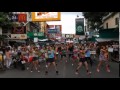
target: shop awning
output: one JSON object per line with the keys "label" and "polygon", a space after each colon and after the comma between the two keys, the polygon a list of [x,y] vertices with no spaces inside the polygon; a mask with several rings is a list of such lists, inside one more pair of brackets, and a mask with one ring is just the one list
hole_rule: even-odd
{"label": "shop awning", "polygon": [[119,29],[117,28],[111,28],[109,29],[105,29],[99,30],[99,38],[96,38],[96,41],[100,42],[111,41],[119,41]]}
{"label": "shop awning", "polygon": [[96,38],[96,41],[100,42],[111,41],[119,41],[119,38]]}
{"label": "shop awning", "polygon": [[99,30],[99,37],[102,38],[116,38],[114,39],[119,38],[119,29],[117,28],[112,28],[110,29],[105,29]]}

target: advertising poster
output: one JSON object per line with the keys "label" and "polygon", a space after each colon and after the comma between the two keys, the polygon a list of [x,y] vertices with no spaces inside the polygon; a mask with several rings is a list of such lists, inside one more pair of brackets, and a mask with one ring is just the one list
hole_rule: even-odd
{"label": "advertising poster", "polygon": [[60,21],[61,19],[61,13],[59,12],[32,12],[32,21]]}
{"label": "advertising poster", "polygon": [[77,18],[76,20],[75,18],[76,26],[76,35],[84,35],[84,18]]}
{"label": "advertising poster", "polygon": [[12,32],[10,33],[15,34],[26,34],[26,27],[13,27]]}

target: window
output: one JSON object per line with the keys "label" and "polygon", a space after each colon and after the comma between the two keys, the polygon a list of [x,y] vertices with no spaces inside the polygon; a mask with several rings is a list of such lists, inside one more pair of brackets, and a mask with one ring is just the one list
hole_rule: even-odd
{"label": "window", "polygon": [[108,23],[106,23],[106,29],[108,29]]}
{"label": "window", "polygon": [[115,25],[118,25],[119,21],[119,18],[115,18]]}

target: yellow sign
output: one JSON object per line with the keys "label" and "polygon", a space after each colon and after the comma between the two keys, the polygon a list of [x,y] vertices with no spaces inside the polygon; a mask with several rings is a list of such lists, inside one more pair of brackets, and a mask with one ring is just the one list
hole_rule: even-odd
{"label": "yellow sign", "polygon": [[32,12],[32,21],[60,21],[61,19],[61,13],[59,12]]}
{"label": "yellow sign", "polygon": [[0,61],[2,61],[2,58],[3,60],[1,53],[0,55]]}
{"label": "yellow sign", "polygon": [[27,34],[11,34],[11,38],[14,39],[27,39]]}

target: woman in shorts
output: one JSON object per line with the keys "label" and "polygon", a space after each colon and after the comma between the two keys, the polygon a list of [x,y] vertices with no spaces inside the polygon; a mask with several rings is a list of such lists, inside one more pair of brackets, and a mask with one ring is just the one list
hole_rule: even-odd
{"label": "woman in shorts", "polygon": [[80,52],[80,57],[78,66],[76,70],[76,74],[78,74],[78,71],[81,67],[84,62],[85,66],[85,67],[88,75],[92,73],[89,71],[88,64],[85,58],[85,48],[83,47],[81,48],[79,54]]}
{"label": "woman in shorts", "polygon": [[45,74],[48,74],[48,70],[50,66],[50,64],[53,64],[55,68],[56,74],[58,74],[57,65],[56,67],[55,58],[55,51],[51,48],[53,47],[49,47],[47,51],[47,57],[48,55],[47,64],[48,64],[46,68],[48,69],[46,70]]}
{"label": "woman in shorts", "polygon": [[62,47],[61,54],[61,60],[65,60],[66,58],[66,48],[64,47]]}
{"label": "woman in shorts", "polygon": [[106,47],[104,46],[102,46],[100,52],[99,59],[99,63],[97,67],[97,72],[100,72],[100,68],[103,62],[105,61],[106,63],[106,71],[109,72],[110,72],[108,61],[108,51]]}
{"label": "woman in shorts", "polygon": [[34,49],[32,55],[33,53],[33,59],[32,63],[31,72],[33,72],[33,68],[34,68],[39,72],[40,72],[39,68],[40,70],[39,60],[38,55],[39,57],[39,51],[37,47],[35,48]]}
{"label": "woman in shorts", "polygon": [[79,50],[77,46],[75,46],[73,52],[72,62],[72,66],[73,66],[75,61],[78,60],[79,60],[78,57]]}

